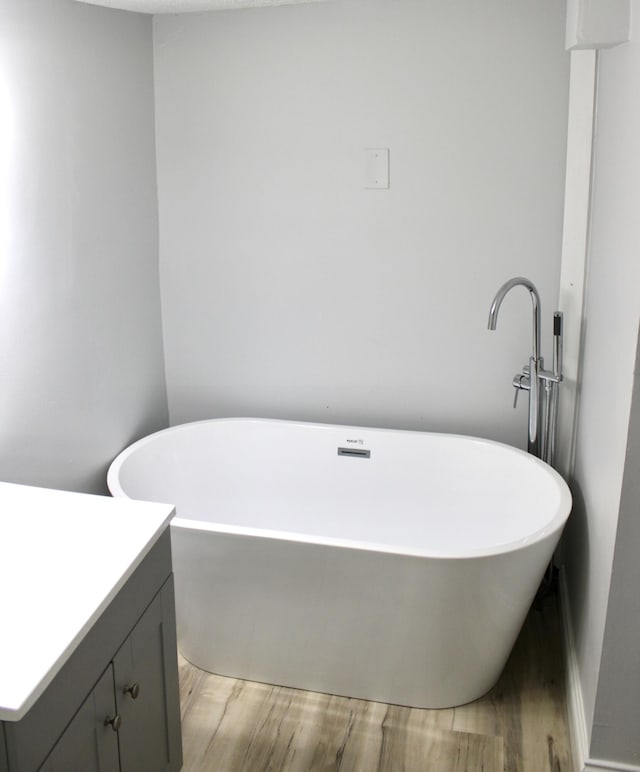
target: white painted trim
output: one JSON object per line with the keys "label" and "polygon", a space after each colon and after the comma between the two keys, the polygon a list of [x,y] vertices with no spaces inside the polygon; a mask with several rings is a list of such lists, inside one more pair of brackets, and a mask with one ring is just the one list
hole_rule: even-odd
{"label": "white painted trim", "polygon": [[559,392],[558,446],[556,466],[565,479],[570,479],[573,472],[581,363],[587,262],[590,231],[590,209],[592,182],[594,123],[595,119],[597,72],[597,54],[594,50],[571,52],[566,174],[561,269],[558,308],[564,315],[564,357],[563,367],[564,379]]}
{"label": "white painted trim", "polygon": [[584,762],[588,756],[589,744],[588,731],[584,708],[584,703],[575,645],[565,569],[561,565],[559,575],[560,612],[562,623],[565,666],[565,688],[570,738],[574,772],[584,772]]}
{"label": "white painted trim", "polygon": [[573,772],[640,772],[640,766],[624,764],[608,760],[589,758],[589,733],[587,725],[574,637],[566,577],[564,567],[560,567],[559,579],[560,611],[563,633],[563,643],[565,663],[565,688],[571,748],[573,763]]}

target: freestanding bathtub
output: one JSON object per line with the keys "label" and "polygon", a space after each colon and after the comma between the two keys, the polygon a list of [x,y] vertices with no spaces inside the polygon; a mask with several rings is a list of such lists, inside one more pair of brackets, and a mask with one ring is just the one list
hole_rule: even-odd
{"label": "freestanding bathtub", "polygon": [[179,646],[184,656],[197,667],[222,675],[414,707],[438,708],[459,705],[482,696],[496,682],[514,643],[570,511],[571,497],[567,485],[553,469],[527,453],[495,442],[460,436],[255,419],[218,419],[177,426],[149,436],[120,453],[109,470],[108,483],[112,495],[176,504],[177,515],[171,526],[176,592]]}

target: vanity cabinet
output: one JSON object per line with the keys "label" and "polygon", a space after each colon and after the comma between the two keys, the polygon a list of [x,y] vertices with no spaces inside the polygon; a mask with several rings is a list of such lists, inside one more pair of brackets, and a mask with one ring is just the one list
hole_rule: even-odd
{"label": "vanity cabinet", "polygon": [[[179,772],[182,763],[174,599],[168,527],[37,701],[20,721],[3,723],[0,741],[0,772]],[[2,742],[6,744],[4,763],[2,757]]]}

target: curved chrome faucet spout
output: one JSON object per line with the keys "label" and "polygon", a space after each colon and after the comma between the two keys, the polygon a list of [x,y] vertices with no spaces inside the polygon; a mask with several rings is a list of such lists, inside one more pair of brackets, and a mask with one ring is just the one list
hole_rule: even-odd
{"label": "curved chrome faucet spout", "polygon": [[[540,325],[541,307],[539,294],[534,284],[524,277],[516,277],[507,281],[500,287],[491,304],[488,321],[489,330],[496,330],[499,309],[507,293],[515,286],[523,286],[530,294],[533,311],[533,334],[532,351],[529,361],[513,379],[515,390],[514,408],[516,405],[518,393],[522,390],[528,391],[529,400],[528,421],[528,451],[553,465],[555,458],[555,441],[558,406],[557,388],[563,379],[562,364],[563,316],[561,312],[554,313],[554,325],[553,330],[554,342],[553,371],[545,371],[540,353]],[[543,414],[544,420],[540,421]]]}
{"label": "curved chrome faucet spout", "polygon": [[533,359],[539,360],[540,330],[540,298],[536,287],[531,281],[524,277],[514,277],[503,284],[499,289],[494,298],[490,309],[488,323],[488,330],[496,330],[499,309],[507,293],[513,288],[517,286],[524,286],[529,292],[531,297],[533,309],[533,332],[532,355]]}
{"label": "curved chrome faucet spout", "polygon": [[540,391],[539,376],[542,369],[542,361],[539,354],[540,338],[540,298],[536,287],[531,281],[524,277],[515,277],[502,284],[495,296],[490,309],[488,323],[489,330],[496,330],[498,313],[503,300],[508,292],[516,286],[523,286],[529,291],[533,308],[533,331],[532,354],[529,360],[528,370],[523,370],[522,377],[520,381],[520,388],[527,388],[529,393],[528,434],[528,451],[537,456],[541,457],[540,430]]}

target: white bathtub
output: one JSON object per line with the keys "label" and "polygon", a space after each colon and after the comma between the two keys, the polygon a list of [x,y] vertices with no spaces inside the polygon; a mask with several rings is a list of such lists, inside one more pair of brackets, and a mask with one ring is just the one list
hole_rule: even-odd
{"label": "white bathtub", "polygon": [[[217,419],[174,427],[140,440],[118,456],[109,470],[108,485],[113,495],[176,504],[178,513],[172,527],[179,647],[186,658],[200,668],[223,675],[403,705],[432,708],[459,705],[484,695],[499,677],[568,516],[572,500],[568,488],[556,471],[522,451],[495,442],[459,436],[254,419]],[[338,448],[370,452],[370,457],[339,455]]]}

